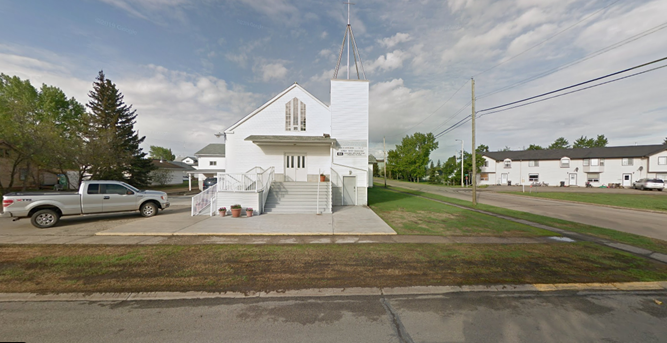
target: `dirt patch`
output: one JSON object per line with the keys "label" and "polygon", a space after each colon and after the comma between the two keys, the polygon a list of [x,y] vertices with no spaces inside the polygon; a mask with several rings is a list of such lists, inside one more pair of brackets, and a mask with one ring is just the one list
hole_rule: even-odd
{"label": "dirt patch", "polygon": [[222,245],[186,246],[180,245],[143,246],[0,246],[0,292],[103,292],[152,291],[275,291],[321,287],[395,287],[400,286],[520,283],[643,281],[667,280],[667,266],[613,250],[586,243],[556,243],[552,244],[512,245],[369,244],[365,245],[274,245],[256,246]]}

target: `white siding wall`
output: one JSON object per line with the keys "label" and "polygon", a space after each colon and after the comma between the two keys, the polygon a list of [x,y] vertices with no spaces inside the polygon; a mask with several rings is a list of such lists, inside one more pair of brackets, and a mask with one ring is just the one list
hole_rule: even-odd
{"label": "white siding wall", "polygon": [[[337,140],[341,148],[347,145],[352,146],[363,151],[361,155],[353,155],[345,154],[338,157],[336,149],[334,153],[334,168],[339,176],[350,175],[356,176],[357,198],[357,205],[367,205],[368,167],[369,108],[369,82],[365,80],[331,80],[331,136]],[[333,187],[342,187],[342,181],[340,177],[332,177]]]}
{"label": "white siding wall", "polygon": [[667,174],[667,165],[659,165],[658,162],[659,157],[667,157],[667,151],[663,151],[661,152],[653,155],[649,157],[648,162],[648,167],[649,177],[657,177],[657,174]]}
{"label": "white siding wall", "polygon": [[[539,160],[539,167],[529,167],[529,161],[512,161],[512,168],[505,168],[503,161],[495,162],[495,174],[489,174],[489,181],[481,184],[497,184],[501,182],[503,173],[508,174],[508,179],[514,185],[521,185],[523,180],[523,184],[530,185],[529,174],[537,173],[539,177],[539,182],[544,182],[549,184],[549,186],[559,186],[561,181],[565,181],[565,185],[569,185],[569,174],[577,174],[577,186],[585,186],[588,179],[588,175],[585,171],[582,159],[570,160],[570,164],[569,168],[561,168],[560,164],[560,160]],[[622,166],[622,159],[605,159],[605,164],[599,173],[599,182],[591,184],[595,187],[612,183],[622,183],[623,174],[630,174],[633,182],[639,179],[647,176],[648,159],[644,158],[634,158],[632,166]],[[491,170],[492,160],[489,163],[489,170]],[[653,176],[652,172],[648,176]]]}
{"label": "white siding wall", "polygon": [[[207,169],[226,169],[226,158],[224,157],[200,157],[199,160],[199,164],[197,169],[205,171]],[[211,167],[210,162],[215,160],[216,164],[217,165]]]}
{"label": "white siding wall", "polygon": [[[260,214],[260,211],[262,211],[260,203],[261,193],[255,193],[245,192],[241,193],[237,192],[218,192],[217,197],[217,202],[216,213],[218,208],[222,207],[226,207],[229,213],[231,205],[238,204],[242,205],[243,211],[248,207],[252,208],[256,212],[253,214]],[[242,212],[242,216],[246,215]]]}
{"label": "white siding wall", "polygon": [[[307,164],[308,174],[317,174],[318,170],[330,170],[329,147],[271,146],[259,146],[250,141],[244,141],[248,136],[255,135],[320,136],[331,133],[331,116],[328,108],[297,87],[291,90],[237,127],[231,132],[227,131],[226,150],[227,163],[226,172],[231,173],[243,173],[256,166],[267,168],[272,166],[276,168],[275,172],[282,174],[284,166],[283,157],[285,152],[304,152],[308,154]],[[285,104],[292,99],[296,97],[306,105],[306,131],[285,131]],[[325,153],[327,158],[322,158]]]}

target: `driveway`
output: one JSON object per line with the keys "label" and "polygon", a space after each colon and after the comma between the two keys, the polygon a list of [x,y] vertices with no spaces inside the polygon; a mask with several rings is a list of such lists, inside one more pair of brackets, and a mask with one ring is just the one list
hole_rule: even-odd
{"label": "driveway", "polygon": [[[478,192],[478,203],[541,215],[624,232],[635,234],[667,241],[667,214],[656,213],[606,207],[588,204],[574,203],[499,193],[487,190]],[[463,200],[470,201],[472,196],[471,189],[450,188],[420,183],[415,183],[387,180],[388,185],[432,193]],[[644,192],[648,194],[666,193],[664,192]],[[516,187],[508,187],[507,189],[520,190]],[[642,194],[638,190],[632,194]]]}

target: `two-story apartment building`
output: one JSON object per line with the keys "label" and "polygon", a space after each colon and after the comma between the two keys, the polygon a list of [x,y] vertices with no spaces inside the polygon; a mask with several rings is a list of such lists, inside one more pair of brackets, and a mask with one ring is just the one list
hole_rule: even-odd
{"label": "two-story apartment building", "polygon": [[546,183],[550,186],[585,186],[588,181],[595,187],[603,185],[618,184],[624,187],[631,187],[633,182],[642,178],[654,178],[667,179],[667,145],[644,145],[640,146],[625,146],[594,148],[487,152],[482,154],[485,163],[481,170],[478,181],[480,185]]}

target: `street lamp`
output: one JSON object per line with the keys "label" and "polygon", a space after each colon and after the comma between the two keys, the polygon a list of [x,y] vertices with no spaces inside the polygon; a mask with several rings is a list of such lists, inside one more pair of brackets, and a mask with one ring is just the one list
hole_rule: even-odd
{"label": "street lamp", "polygon": [[464,173],[463,167],[464,149],[464,141],[461,139],[455,139],[455,141],[461,141],[461,187],[464,187],[463,175]]}

